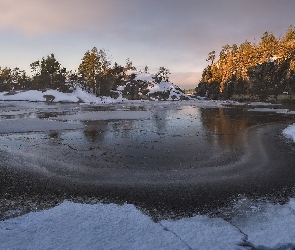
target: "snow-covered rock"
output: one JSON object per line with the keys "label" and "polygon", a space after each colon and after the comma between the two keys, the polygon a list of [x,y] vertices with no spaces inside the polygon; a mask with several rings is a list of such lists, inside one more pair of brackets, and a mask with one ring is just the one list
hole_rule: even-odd
{"label": "snow-covered rock", "polygon": [[115,92],[117,92],[119,96],[130,100],[188,100],[192,98],[185,94],[179,87],[172,83],[163,81],[157,82],[155,80],[155,75],[152,74],[133,71],[129,71],[125,73],[128,75],[134,75],[134,79],[133,79],[128,82],[123,86],[119,86]]}

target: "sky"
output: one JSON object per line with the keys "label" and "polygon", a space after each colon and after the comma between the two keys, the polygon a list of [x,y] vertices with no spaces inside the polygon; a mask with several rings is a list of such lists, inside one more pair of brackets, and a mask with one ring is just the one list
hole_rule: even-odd
{"label": "sky", "polygon": [[0,0],[0,67],[18,67],[31,74],[29,64],[54,52],[57,60],[68,70],[77,70],[83,56],[86,51],[96,47],[107,51],[112,63],[116,62],[125,66],[125,60],[129,57],[138,70],[148,65],[151,73],[156,73],[161,66],[168,68],[171,73],[170,80],[182,88],[189,89],[197,86],[203,70],[207,65],[206,59],[210,51],[215,50],[218,54],[222,46],[228,44],[239,44],[247,40],[251,42],[258,42],[265,31],[273,32],[276,37],[282,37],[290,25],[295,25],[295,0],[289,0],[146,0],[13,0]]}

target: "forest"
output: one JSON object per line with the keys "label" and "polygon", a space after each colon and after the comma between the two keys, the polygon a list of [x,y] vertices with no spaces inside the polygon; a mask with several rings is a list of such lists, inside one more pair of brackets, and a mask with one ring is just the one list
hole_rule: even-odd
{"label": "forest", "polygon": [[294,99],[295,91],[295,30],[294,26],[290,26],[283,37],[277,38],[270,32],[265,32],[262,36],[260,41],[252,43],[247,40],[241,44],[226,45],[222,46],[218,59],[216,61],[216,51],[211,51],[208,55],[207,61],[210,63],[203,71],[201,80],[195,90],[197,95],[214,99],[261,100],[259,101],[276,100],[283,96],[286,99]]}
{"label": "forest", "polygon": [[[0,68],[0,92],[7,92],[7,94],[12,94],[16,91],[29,90],[38,90],[45,91],[48,89],[54,89],[66,93],[71,92],[78,86],[84,90],[97,96],[111,96],[116,93],[114,92],[118,86],[122,86],[129,82],[136,84],[141,84],[137,81],[134,81],[135,75],[127,73],[127,71],[132,70],[137,71],[129,57],[126,60],[126,64],[122,66],[116,63],[112,65],[106,50],[93,47],[90,51],[86,51],[82,59],[77,71],[69,71],[60,64],[53,53],[39,60],[32,62],[30,65],[32,76],[28,76],[26,72],[18,68]],[[162,81],[168,82],[170,71],[164,67],[160,67],[158,72],[155,74],[153,79],[154,83],[158,83]],[[142,72],[148,73],[149,69],[146,65]]]}

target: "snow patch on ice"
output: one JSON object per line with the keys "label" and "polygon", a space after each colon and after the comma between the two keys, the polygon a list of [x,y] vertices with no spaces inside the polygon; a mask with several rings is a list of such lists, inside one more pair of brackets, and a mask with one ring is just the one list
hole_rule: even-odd
{"label": "snow patch on ice", "polygon": [[267,108],[253,108],[255,109],[250,109],[247,111],[263,112],[271,112],[283,114],[295,114],[295,112],[294,111],[290,111],[287,109],[283,109]]}
{"label": "snow patch on ice", "polygon": [[295,143],[295,123],[291,125],[290,125],[285,129],[283,131],[283,135],[287,138],[293,140]]}

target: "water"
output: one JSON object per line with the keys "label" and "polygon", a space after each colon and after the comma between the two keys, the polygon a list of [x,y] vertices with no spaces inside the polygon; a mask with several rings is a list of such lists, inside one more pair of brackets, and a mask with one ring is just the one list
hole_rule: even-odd
{"label": "water", "polygon": [[44,105],[35,106],[31,104],[2,107],[1,119],[54,119],[63,115],[73,115],[79,113],[112,110],[136,111],[147,111],[153,114],[148,118],[125,120],[71,120],[66,122],[83,124],[83,129],[57,129],[38,132],[3,134],[0,139],[1,143],[1,187],[2,197],[8,205],[1,210],[18,209],[20,200],[25,200],[44,208],[64,199],[77,199],[85,202],[95,199],[119,203],[124,202],[133,203],[156,218],[186,216],[198,213],[213,213],[241,194],[254,197],[280,197],[281,201],[293,195],[292,190],[295,174],[292,163],[295,159],[294,146],[282,137],[281,130],[294,121],[294,116],[274,113],[250,112],[247,107],[226,107],[201,108],[190,102],[165,104],[141,103],[104,106],[70,105]]}

